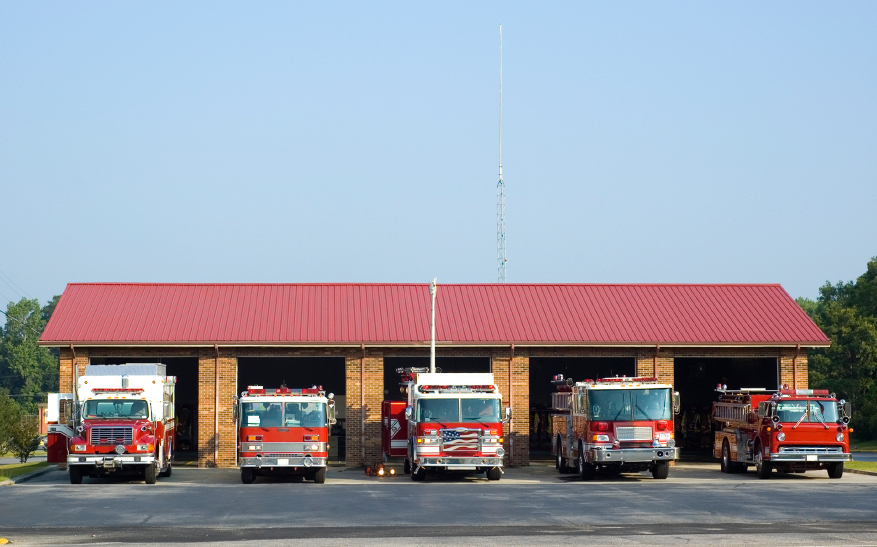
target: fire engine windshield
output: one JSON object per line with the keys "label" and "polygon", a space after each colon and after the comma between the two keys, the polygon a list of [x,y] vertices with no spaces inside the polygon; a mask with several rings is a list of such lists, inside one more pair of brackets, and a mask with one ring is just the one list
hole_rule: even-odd
{"label": "fire engine windshield", "polygon": [[480,398],[476,399],[465,399],[461,400],[462,410],[462,422],[468,422],[495,423],[501,421],[500,414],[500,403],[499,399],[493,398]]}
{"label": "fire engine windshield", "polygon": [[640,389],[622,390],[618,389],[606,390],[589,390],[588,395],[588,402],[590,406],[591,418],[609,421],[654,420],[667,420],[672,419],[672,407],[669,388],[662,388],[658,389]]}
{"label": "fire engine windshield", "polygon": [[291,402],[285,404],[284,422],[286,426],[325,427],[327,423],[326,410],[325,404],[321,402]]}
{"label": "fire engine windshield", "polygon": [[417,422],[469,422],[492,423],[501,421],[500,414],[500,400],[496,398],[437,398],[433,399],[420,399],[417,404]]}
{"label": "fire engine windshield", "polygon": [[782,400],[777,403],[777,415],[781,422],[788,423],[807,422],[820,423],[824,422],[827,423],[836,422],[838,418],[836,404],[832,401],[804,400],[784,401]]}
{"label": "fire engine windshield", "polygon": [[149,418],[149,413],[148,403],[144,400],[87,400],[83,406],[83,418]]}
{"label": "fire engine windshield", "polygon": [[279,427],[283,425],[282,416],[282,403],[278,402],[246,402],[241,404],[242,426],[257,427]]}

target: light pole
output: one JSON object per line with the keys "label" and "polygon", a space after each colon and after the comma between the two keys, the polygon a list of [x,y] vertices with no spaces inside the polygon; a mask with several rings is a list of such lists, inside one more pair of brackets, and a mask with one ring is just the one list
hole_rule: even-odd
{"label": "light pole", "polygon": [[430,327],[431,331],[430,348],[430,372],[435,374],[435,304],[437,289],[437,278],[435,278],[430,284],[429,289],[431,297],[431,316]]}

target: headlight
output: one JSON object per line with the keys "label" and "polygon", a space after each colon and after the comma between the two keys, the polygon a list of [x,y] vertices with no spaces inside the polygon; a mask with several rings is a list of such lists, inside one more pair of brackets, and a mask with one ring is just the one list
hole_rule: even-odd
{"label": "headlight", "polygon": [[785,440],[785,433],[781,432],[776,435],[776,440],[781,442]]}
{"label": "headlight", "polygon": [[598,442],[609,442],[609,436],[607,435],[593,435],[593,441]]}
{"label": "headlight", "polygon": [[842,433],[838,433],[836,437],[836,439],[839,443],[840,442],[844,440],[844,434]]}
{"label": "headlight", "polygon": [[73,448],[74,452],[82,452],[86,451],[87,447],[86,445],[82,444],[75,444]]}
{"label": "headlight", "polygon": [[319,447],[318,445],[314,444],[310,446],[310,450],[315,451],[317,451]]}
{"label": "headlight", "polygon": [[249,445],[248,448],[249,451],[253,451],[262,450],[262,445]]}

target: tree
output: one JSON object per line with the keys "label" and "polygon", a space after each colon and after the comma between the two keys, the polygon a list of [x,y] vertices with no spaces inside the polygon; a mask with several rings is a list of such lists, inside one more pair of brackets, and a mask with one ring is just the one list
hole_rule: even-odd
{"label": "tree", "polygon": [[820,296],[817,301],[798,299],[798,303],[832,341],[831,347],[812,350],[810,354],[810,387],[827,389],[852,402],[856,411],[852,423],[861,438],[877,438],[877,257],[868,262],[867,272],[853,282],[827,283],[820,288]]}
{"label": "tree", "polygon": [[44,308],[40,308],[38,300],[22,298],[18,303],[8,303],[6,314],[6,325],[0,331],[0,386],[10,391],[26,414],[36,414],[37,403],[45,400],[44,394],[58,388],[58,360],[49,350],[38,345],[38,341],[46,322],[45,317],[50,316],[57,301],[57,296]]}
{"label": "tree", "polygon": [[26,463],[32,453],[36,451],[39,447],[40,440],[39,431],[39,423],[37,417],[32,415],[21,415],[20,412],[18,418],[13,422],[10,433],[10,448],[12,453],[19,458],[21,463]]}

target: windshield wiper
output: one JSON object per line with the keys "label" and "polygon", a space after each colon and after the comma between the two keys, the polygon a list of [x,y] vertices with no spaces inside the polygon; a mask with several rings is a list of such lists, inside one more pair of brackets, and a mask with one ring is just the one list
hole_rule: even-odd
{"label": "windshield wiper", "polygon": [[794,427],[793,425],[793,429],[796,429],[801,422],[803,421],[804,417],[806,417],[807,413],[806,409],[805,412],[803,412],[801,417],[796,423]]}
{"label": "windshield wiper", "polygon": [[816,414],[817,419],[824,425],[825,429],[829,429],[829,427],[823,419],[820,412]]}
{"label": "windshield wiper", "polygon": [[634,404],[635,408],[641,412],[645,417],[646,420],[652,420],[652,419],[647,412],[645,412],[638,404]]}

